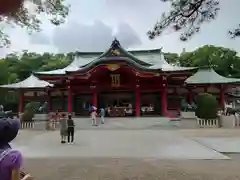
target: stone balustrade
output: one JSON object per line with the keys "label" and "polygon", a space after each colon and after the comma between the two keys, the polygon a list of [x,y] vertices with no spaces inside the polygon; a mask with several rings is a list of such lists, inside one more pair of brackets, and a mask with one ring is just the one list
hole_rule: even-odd
{"label": "stone balustrade", "polygon": [[198,117],[197,122],[198,126],[201,128],[219,128],[220,126],[219,120],[218,118],[216,119],[199,119]]}
{"label": "stone balustrade", "polygon": [[29,122],[21,122],[21,129],[34,129],[35,122],[33,121]]}

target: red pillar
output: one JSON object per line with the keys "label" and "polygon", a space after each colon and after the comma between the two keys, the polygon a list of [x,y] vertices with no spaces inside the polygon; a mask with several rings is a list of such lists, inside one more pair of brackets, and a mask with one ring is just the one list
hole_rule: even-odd
{"label": "red pillar", "polygon": [[68,113],[72,113],[72,90],[70,86],[68,88]]}
{"label": "red pillar", "polygon": [[52,91],[48,90],[47,97],[48,107],[48,111],[51,112],[52,110],[52,105],[51,96],[51,92]]}
{"label": "red pillar", "polygon": [[140,115],[141,110],[140,112],[141,104],[141,96],[139,88],[137,87],[135,92],[136,100],[135,105],[136,111],[135,112],[135,116],[139,117],[141,114]]}
{"label": "red pillar", "polygon": [[36,92],[34,92],[34,101],[38,101],[39,100],[38,97],[38,93]]}
{"label": "red pillar", "polygon": [[98,103],[98,94],[96,90],[94,90],[92,96],[92,105],[96,107],[97,107]]}
{"label": "red pillar", "polygon": [[190,104],[190,106],[193,102],[193,92],[191,88],[189,88],[188,91],[188,104]]}
{"label": "red pillar", "polygon": [[165,83],[162,84],[161,98],[162,102],[161,101],[162,107],[162,114],[163,116],[167,116],[167,88]]}
{"label": "red pillar", "polygon": [[[61,110],[64,111],[65,107],[65,96],[64,92],[61,92]],[[68,88],[68,92],[69,94],[69,90]]]}
{"label": "red pillar", "polygon": [[220,87],[220,106],[223,110],[225,106],[225,101],[224,92],[224,88],[222,87]]}
{"label": "red pillar", "polygon": [[207,93],[208,91],[208,87],[206,85],[204,88],[204,93]]}
{"label": "red pillar", "polygon": [[19,105],[18,109],[19,113],[22,113],[24,109],[24,93],[25,92],[21,91],[19,93]]}

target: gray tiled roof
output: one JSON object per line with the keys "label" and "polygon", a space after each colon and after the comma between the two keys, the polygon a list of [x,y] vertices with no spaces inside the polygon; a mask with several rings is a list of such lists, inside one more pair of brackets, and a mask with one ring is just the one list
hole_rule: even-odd
{"label": "gray tiled roof", "polygon": [[200,68],[196,73],[185,80],[185,83],[190,85],[190,84],[194,85],[201,84],[221,84],[236,83],[240,83],[240,79],[234,78],[227,78],[222,76],[217,73],[211,68]]}
{"label": "gray tiled roof", "polygon": [[17,83],[16,83],[5,85],[0,86],[0,88],[17,89],[27,89],[36,88],[34,89],[41,88],[51,87],[54,85],[47,82],[48,81],[41,80],[35,76],[33,75],[32,75],[30,76],[26,79]]}
{"label": "gray tiled roof", "polygon": [[[168,64],[165,59],[163,54],[161,51],[161,49],[160,48],[158,53],[154,52],[147,52],[143,53],[139,52],[138,53],[134,53],[133,56],[142,61],[149,64],[151,66],[146,66],[145,68],[150,70],[152,69],[153,70],[170,71],[181,71],[195,69],[197,68],[193,67],[181,67],[174,65]],[[88,64],[98,60],[97,58],[99,58],[96,56],[76,56],[72,63],[70,64],[66,67],[62,69],[60,69],[49,71],[35,72],[35,74],[42,75],[62,75],[66,74],[67,71],[70,72],[76,71],[82,69],[82,67],[87,65]]]}

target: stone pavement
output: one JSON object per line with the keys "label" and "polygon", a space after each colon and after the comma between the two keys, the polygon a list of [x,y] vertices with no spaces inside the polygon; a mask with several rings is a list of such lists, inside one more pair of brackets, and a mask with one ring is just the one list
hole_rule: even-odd
{"label": "stone pavement", "polygon": [[[76,133],[76,139],[75,144],[60,144],[59,131],[36,133],[38,134],[32,134],[26,139],[27,135],[20,135],[13,143],[13,147],[20,150],[26,158],[50,158],[73,157],[100,157],[135,158],[146,158],[169,159],[229,159],[228,157],[190,138],[181,136],[173,131],[165,130],[155,131],[157,130],[136,130],[132,131],[126,130],[104,130],[100,131],[90,130],[78,130]],[[19,137],[23,136],[26,138],[24,140]],[[27,134],[28,130],[21,134]]]}
{"label": "stone pavement", "polygon": [[61,180],[84,179],[94,180],[105,179],[120,179],[127,180],[129,179],[154,180],[158,179],[163,180],[175,179],[176,180],[190,180],[194,179],[205,180],[211,180],[215,179],[220,180],[240,179],[239,164],[239,157],[234,156],[227,154],[221,154],[221,152],[232,152],[239,153],[240,131],[237,129],[179,129],[176,122],[171,122],[165,118],[144,118],[137,119],[117,118],[107,119],[105,124],[98,127],[92,127],[89,119],[80,118],[76,123],[77,127],[75,144],[60,144],[59,131],[45,131],[21,130],[17,138],[13,143],[13,147],[20,150],[23,154],[25,158],[24,168],[32,174],[35,179],[42,180]]}
{"label": "stone pavement", "polygon": [[162,160],[150,159],[118,158],[57,158],[45,158],[41,159],[27,159],[25,162],[25,169],[33,175],[34,179],[41,180],[240,180],[239,164],[239,161],[219,160],[204,161],[198,160]]}
{"label": "stone pavement", "polygon": [[[75,143],[73,144],[59,144],[60,138],[59,131],[44,131],[22,130],[17,138],[13,143],[13,147],[14,147],[22,151],[25,157],[30,158],[83,157],[109,157],[146,158],[169,159],[230,159],[226,155],[220,154],[223,152],[236,153],[240,152],[240,138],[236,137],[221,137],[209,137],[199,137],[195,132],[203,132],[202,135],[206,135],[213,132],[220,134],[227,134],[226,132],[221,133],[222,129],[216,130],[205,130],[201,129],[188,131],[180,130],[177,125],[177,122],[173,122],[166,118],[106,118],[106,123],[97,127],[91,126],[91,120],[88,118],[79,118],[74,120],[76,124]],[[187,135],[185,132],[190,132],[193,134]]]}
{"label": "stone pavement", "polygon": [[224,137],[218,138],[220,137],[216,137],[214,138],[193,138],[197,141],[201,143],[210,148],[222,153],[227,153],[231,154],[240,153],[240,137]]}

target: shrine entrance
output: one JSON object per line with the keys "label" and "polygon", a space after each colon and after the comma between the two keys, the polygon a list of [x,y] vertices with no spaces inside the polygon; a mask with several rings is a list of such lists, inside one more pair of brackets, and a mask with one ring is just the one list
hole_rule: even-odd
{"label": "shrine entrance", "polygon": [[109,93],[100,93],[99,98],[99,102],[98,104],[100,108],[105,108],[106,110],[106,116],[111,117],[115,117],[134,116],[135,114],[135,94],[132,92],[111,92]]}
{"label": "shrine entrance", "polygon": [[162,110],[161,101],[161,96],[159,92],[153,92],[149,93],[142,93],[141,96],[141,116],[152,116],[161,115]]}
{"label": "shrine entrance", "polygon": [[91,106],[92,100],[92,94],[87,94],[88,93],[84,94],[76,94],[74,97],[74,111],[76,115],[81,116],[89,116],[89,107]]}

